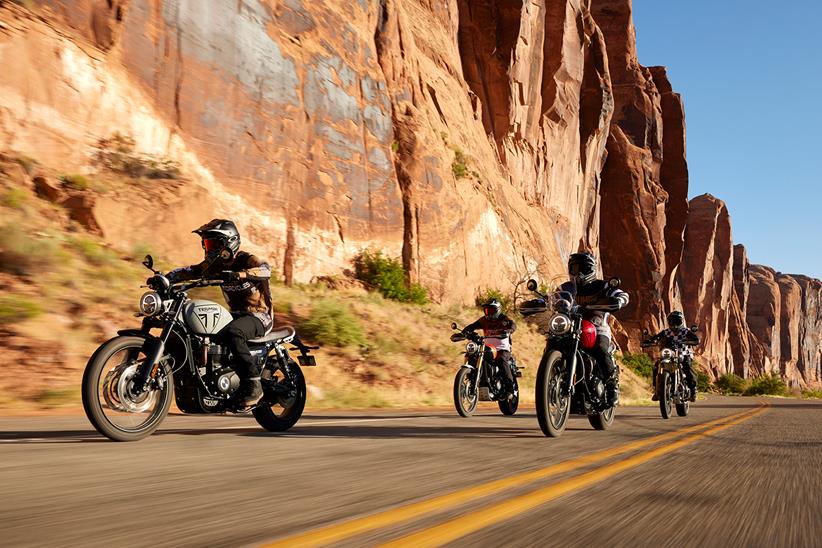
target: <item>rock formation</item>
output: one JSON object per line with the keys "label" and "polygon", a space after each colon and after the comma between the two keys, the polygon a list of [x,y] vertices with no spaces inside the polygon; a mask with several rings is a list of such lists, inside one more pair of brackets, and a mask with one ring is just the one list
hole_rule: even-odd
{"label": "rock formation", "polygon": [[[715,376],[731,371],[746,375],[775,370],[803,386],[820,380],[820,282],[747,264],[743,247],[734,249],[727,207],[712,197],[696,198],[689,207],[684,108],[663,67],[645,68],[638,63],[631,0],[317,0],[210,0],[43,0],[30,9],[0,1],[0,148],[19,151],[67,172],[91,173],[94,145],[117,132],[134,138],[138,150],[176,160],[190,179],[141,196],[113,193],[80,203],[97,232],[125,247],[148,241],[170,261],[190,260],[199,251],[187,231],[203,218],[220,215],[236,218],[250,247],[277,265],[278,275],[289,283],[342,272],[361,249],[374,246],[403,259],[408,278],[425,284],[435,300],[470,302],[480,287],[508,290],[527,276],[556,281],[570,253],[584,248],[601,255],[604,274],[622,277],[633,304],[620,314],[622,347],[634,349],[640,330],[660,328],[669,309],[682,307],[705,331],[704,356]],[[157,238],[159,224],[176,235]]]}

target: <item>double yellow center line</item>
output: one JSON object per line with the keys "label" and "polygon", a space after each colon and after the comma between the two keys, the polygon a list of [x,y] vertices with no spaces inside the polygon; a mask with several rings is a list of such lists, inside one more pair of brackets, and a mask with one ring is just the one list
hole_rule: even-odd
{"label": "double yellow center line", "polygon": [[397,540],[386,546],[438,546],[522,513],[563,495],[612,476],[751,418],[765,410],[765,405],[761,407],[593,453],[546,467],[474,486],[443,495],[404,505],[358,518],[352,519],[281,539],[264,546],[269,547],[305,547],[322,546],[376,530],[400,524],[434,513],[452,509],[466,503],[557,475],[569,472],[610,459],[617,456],[689,434],[699,432],[667,445],[650,450],[515,498],[493,505]]}

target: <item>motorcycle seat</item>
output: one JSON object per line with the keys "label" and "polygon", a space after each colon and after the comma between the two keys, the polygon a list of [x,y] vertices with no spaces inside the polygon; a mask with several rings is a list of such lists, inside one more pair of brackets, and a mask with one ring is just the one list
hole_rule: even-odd
{"label": "motorcycle seat", "polygon": [[286,343],[291,341],[295,337],[296,332],[292,326],[284,326],[279,328],[274,329],[262,337],[254,339],[249,339],[247,343],[254,344],[264,344],[272,342],[279,343]]}

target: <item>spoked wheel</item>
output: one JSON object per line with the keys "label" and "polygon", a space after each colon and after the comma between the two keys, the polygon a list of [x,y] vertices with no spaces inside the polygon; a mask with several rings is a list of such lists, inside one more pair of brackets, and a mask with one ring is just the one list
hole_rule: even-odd
{"label": "spoked wheel", "polygon": [[[307,397],[305,379],[301,369],[295,362],[289,365],[290,374],[280,379],[278,383],[264,388],[265,394],[263,399],[257,406],[253,408],[252,413],[260,426],[269,431],[280,432],[290,429],[300,418],[304,409]],[[282,389],[274,389],[278,384]],[[282,375],[286,375],[284,371],[279,371]]]}
{"label": "spoked wheel", "polygon": [[103,344],[89,360],[84,373],[82,388],[82,400],[87,417],[98,432],[115,441],[136,441],[148,436],[155,431],[167,414],[173,397],[173,383],[169,368],[163,364],[156,379],[150,380],[143,394],[134,395],[132,389],[135,375],[146,357],[141,351],[144,341],[142,337],[128,336],[119,336]]}
{"label": "spoked wheel", "polygon": [[672,409],[673,390],[674,384],[674,378],[666,371],[660,372],[659,381],[659,386],[658,390],[659,396],[659,403],[661,414],[664,419],[668,419],[671,415]]}
{"label": "spoked wheel", "polygon": [[602,412],[588,416],[588,419],[592,427],[597,430],[606,430],[612,426],[615,418],[615,407],[611,407]]}
{"label": "spoked wheel", "polygon": [[570,412],[571,402],[570,394],[564,394],[563,387],[568,386],[566,377],[568,373],[563,355],[557,351],[551,351],[541,362],[537,376],[536,387],[536,408],[539,424],[542,431],[547,437],[557,437],[561,436],[567,424]]}
{"label": "spoked wheel", "polygon": [[511,416],[515,414],[518,408],[519,397],[519,393],[518,384],[515,377],[514,382],[514,394],[512,398],[508,400],[500,400],[498,403],[499,408],[502,413],[507,416]]}
{"label": "spoked wheel", "polygon": [[467,367],[462,367],[458,372],[455,378],[453,392],[455,408],[460,416],[465,417],[470,417],[476,410],[478,402],[478,394],[474,387],[473,370]]}

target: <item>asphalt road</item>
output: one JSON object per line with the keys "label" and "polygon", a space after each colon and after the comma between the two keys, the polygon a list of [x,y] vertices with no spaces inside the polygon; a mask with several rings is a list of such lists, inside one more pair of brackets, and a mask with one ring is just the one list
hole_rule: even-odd
{"label": "asphalt road", "polygon": [[563,438],[552,440],[541,435],[532,409],[504,418],[490,406],[468,420],[449,412],[309,412],[290,433],[276,435],[261,431],[251,417],[214,417],[170,416],[156,435],[137,443],[112,443],[98,436],[82,417],[0,418],[0,546],[244,546],[248,545],[431,546],[447,544],[458,546],[822,546],[822,402],[716,397],[693,404],[690,417],[663,420],[655,407],[620,408],[613,430],[594,432],[584,418],[573,418]]}

